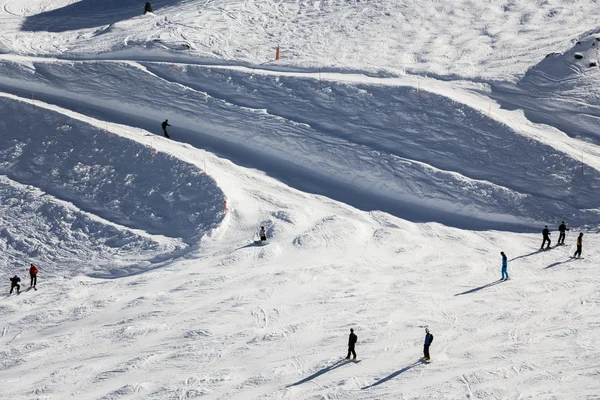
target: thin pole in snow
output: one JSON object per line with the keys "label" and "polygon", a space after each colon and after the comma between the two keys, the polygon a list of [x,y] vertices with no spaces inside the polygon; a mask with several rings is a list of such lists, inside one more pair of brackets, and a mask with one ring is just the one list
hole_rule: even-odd
{"label": "thin pole in snow", "polygon": [[581,172],[583,176],[584,173],[584,153],[582,148],[581,153]]}
{"label": "thin pole in snow", "polygon": [[31,95],[32,99],[32,108],[35,109],[35,105],[34,94],[33,91]]}
{"label": "thin pole in snow", "polygon": [[491,119],[491,105],[489,105],[488,114],[488,119]]}
{"label": "thin pole in snow", "polygon": [[419,97],[421,97],[420,82],[418,82],[418,93]]}

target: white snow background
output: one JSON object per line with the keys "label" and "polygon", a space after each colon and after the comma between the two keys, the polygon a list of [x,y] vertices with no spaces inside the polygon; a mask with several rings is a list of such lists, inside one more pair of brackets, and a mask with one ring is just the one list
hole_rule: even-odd
{"label": "white snow background", "polygon": [[[0,298],[0,399],[600,399],[600,271],[600,92],[598,3],[594,1],[456,0],[378,1],[154,0],[154,14],[142,15],[144,0],[4,0],[0,5],[0,273],[7,295],[10,277],[18,273],[26,290],[28,263],[39,265],[38,290]],[[549,224],[554,245],[563,218],[570,226],[565,246],[539,253],[542,227]],[[343,361],[350,327],[358,333],[358,363]],[[431,364],[420,363],[425,325],[434,333]],[[500,250],[508,253],[510,281],[500,282]],[[572,259],[577,233],[584,232],[583,260]],[[267,227],[268,244],[255,244],[257,227]],[[160,122],[169,118],[171,140],[162,137]],[[277,45],[282,59],[274,60]]]}

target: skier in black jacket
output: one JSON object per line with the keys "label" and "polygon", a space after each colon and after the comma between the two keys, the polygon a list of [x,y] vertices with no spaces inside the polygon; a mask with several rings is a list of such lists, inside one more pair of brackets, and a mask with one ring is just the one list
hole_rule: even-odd
{"label": "skier in black jacket", "polygon": [[168,119],[167,119],[161,124],[164,134],[164,135],[166,138],[170,138],[170,137],[167,132],[167,126],[171,126],[172,125],[168,124]]}
{"label": "skier in black jacket", "polygon": [[353,359],[356,359],[355,345],[357,341],[357,336],[354,332],[353,328],[351,328],[350,331],[348,346],[348,353],[346,359],[350,359],[350,355],[352,354],[353,355]]}
{"label": "skier in black jacket", "polygon": [[146,2],[144,12],[144,16],[147,13],[153,13],[153,10],[150,2]]}
{"label": "skier in black jacket", "polygon": [[550,247],[551,241],[549,235],[550,237],[550,234],[547,225],[546,225],[542,233],[543,235],[543,241],[542,245],[540,249],[543,249],[546,242],[547,240],[548,244],[546,248],[547,249],[551,248]]}
{"label": "skier in black jacket", "polygon": [[429,348],[433,340],[433,336],[430,332],[429,328],[427,327],[425,328],[426,334],[424,342],[424,355],[423,360],[429,362],[430,360]]}
{"label": "skier in black jacket", "polygon": [[569,228],[567,228],[565,223],[563,220],[562,222],[558,229],[560,233],[557,245],[564,245],[565,235],[565,231],[569,231]]}
{"label": "skier in black jacket", "polygon": [[19,283],[21,279],[16,275],[12,278],[9,278],[11,282],[11,287],[9,295],[12,294],[14,288],[16,287],[17,291],[17,294],[20,294],[20,287]]}

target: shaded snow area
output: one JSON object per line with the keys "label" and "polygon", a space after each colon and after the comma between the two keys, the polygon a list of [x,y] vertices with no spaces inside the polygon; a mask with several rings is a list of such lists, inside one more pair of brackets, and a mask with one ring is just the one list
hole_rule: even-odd
{"label": "shaded snow area", "polygon": [[[152,0],[154,13],[142,16],[144,0],[3,0],[0,9],[0,291],[0,400],[301,399],[600,399],[600,235],[600,120],[598,87],[600,32],[592,17],[600,11],[597,1],[503,1],[231,0]],[[358,334],[357,360],[345,360],[350,328]],[[434,333],[430,364],[422,361],[426,326]],[[39,266],[37,290],[29,289],[28,264]],[[8,296],[10,276],[20,275],[22,292]],[[558,226],[564,219],[569,227],[564,246],[557,246]],[[551,248],[541,251],[543,225],[551,230]],[[507,254],[509,280],[501,281],[501,250]],[[579,233],[583,233],[583,258],[574,258]],[[267,242],[258,240],[259,227],[265,227]],[[280,45],[281,60],[274,62],[275,46]],[[160,126],[168,118],[168,139]]]}
{"label": "shaded snow area", "polygon": [[150,261],[156,262],[172,253],[180,252],[214,227],[222,218],[222,193],[213,180],[196,167],[162,154],[153,154],[151,149],[63,115],[19,101],[0,97],[0,134],[2,142],[0,169],[2,176],[2,231],[0,238],[4,268],[12,268],[25,258],[43,262],[52,261],[57,272],[68,274],[86,273],[113,274],[132,272],[133,263],[142,263],[134,267],[141,270]]}

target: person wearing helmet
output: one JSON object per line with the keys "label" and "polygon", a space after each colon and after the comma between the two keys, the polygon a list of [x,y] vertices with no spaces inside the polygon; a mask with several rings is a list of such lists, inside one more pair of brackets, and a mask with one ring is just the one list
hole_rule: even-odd
{"label": "person wearing helmet", "polygon": [[423,360],[426,361],[430,361],[430,359],[429,348],[433,340],[433,336],[430,332],[429,328],[427,327],[425,328],[426,334],[424,344],[424,355]]}
{"label": "person wearing helmet", "polygon": [[546,242],[547,240],[548,244],[546,248],[547,249],[551,248],[550,247],[551,241],[549,235],[550,237],[550,233],[548,229],[547,225],[546,225],[542,233],[543,235],[543,241],[542,245],[540,249],[543,249]]}
{"label": "person wearing helmet", "polygon": [[350,359],[350,356],[352,353],[353,359],[356,359],[355,345],[357,341],[357,336],[354,332],[353,328],[351,328],[350,331],[348,346],[348,353],[346,359]]}
{"label": "person wearing helmet", "polygon": [[265,241],[267,240],[266,233],[264,226],[261,226],[259,233],[260,239],[261,241]]}
{"label": "person wearing helmet", "polygon": [[569,231],[569,228],[566,227],[565,220],[564,222],[563,220],[558,229],[560,233],[559,236],[558,240],[557,245],[564,245],[565,235],[565,231]]}

